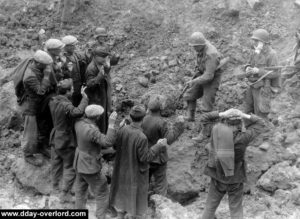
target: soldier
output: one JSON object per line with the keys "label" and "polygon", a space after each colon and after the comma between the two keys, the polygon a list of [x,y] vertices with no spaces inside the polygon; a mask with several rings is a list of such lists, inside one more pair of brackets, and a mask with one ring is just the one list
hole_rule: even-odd
{"label": "soldier", "polygon": [[[174,124],[172,128],[168,128],[168,123],[162,119],[161,114],[161,96],[155,95],[150,98],[148,105],[149,114],[145,116],[143,120],[142,127],[143,131],[146,136],[148,140],[148,147],[151,148],[159,139],[166,138],[168,144],[172,144],[182,133],[184,130],[184,121],[183,117],[178,117],[177,121]],[[166,196],[168,183],[167,182],[167,166],[168,156],[167,151],[162,151],[154,160],[150,162],[149,177],[149,181],[153,175],[154,179],[154,192],[161,195]]]}
{"label": "soldier", "polygon": [[123,219],[127,213],[127,218],[142,218],[148,208],[148,204],[147,200],[149,183],[149,162],[153,161],[158,154],[163,150],[166,150],[166,139],[160,139],[157,144],[148,149],[148,142],[147,138],[143,133],[141,127],[142,121],[146,113],[144,107],[138,105],[133,107],[130,112],[130,116],[132,120],[132,124],[123,126],[118,132],[115,144],[116,156],[113,173],[110,197],[110,204],[117,210],[119,219]]}
{"label": "soldier", "polygon": [[83,97],[79,106],[77,107],[74,106],[71,101],[73,91],[72,80],[70,79],[65,79],[60,81],[58,85],[58,96],[52,97],[49,103],[49,106],[52,117],[54,127],[50,135],[51,154],[52,178],[53,192],[55,193],[59,192],[59,182],[62,177],[63,183],[63,192],[61,196],[61,201],[64,202],[71,200],[71,194],[70,192],[74,182],[76,174],[73,168],[73,164],[75,151],[75,137],[73,133],[73,129],[74,119],[81,117],[84,113],[85,108],[88,104],[88,98],[83,89],[82,92]]}
{"label": "soldier", "polygon": [[109,54],[106,47],[97,47],[94,52],[94,56],[92,62],[88,66],[85,74],[87,87],[87,93],[89,97],[89,104],[96,104],[100,105],[104,108],[104,112],[97,123],[99,128],[102,133],[106,133],[107,129],[108,121],[108,116],[110,113],[112,105],[111,96],[112,89],[111,78],[110,73],[105,70],[109,64],[108,63],[109,61],[108,56]]}
{"label": "soldier", "polygon": [[85,82],[85,73],[87,66],[89,63],[89,58],[85,52],[79,52],[75,51],[76,49],[76,45],[78,42],[77,38],[73,36],[69,35],[62,38],[62,42],[65,44],[63,57],[65,59],[63,63],[62,69],[64,77],[65,78],[72,78],[73,82],[74,92],[72,97],[72,101],[75,107],[80,103],[82,97],[81,94],[81,88]]}
{"label": "soldier", "polygon": [[276,51],[271,48],[270,43],[270,38],[269,34],[266,30],[262,29],[258,29],[253,32],[251,39],[253,40],[253,47],[254,49],[252,53],[249,61],[245,68],[248,80],[251,82],[247,90],[245,99],[244,108],[245,113],[253,113],[266,119],[270,110],[270,103],[273,95],[278,92],[280,85],[280,73],[278,70],[270,71],[265,70],[264,67],[278,66],[278,60]]}
{"label": "soldier", "polygon": [[108,206],[108,188],[106,176],[101,171],[102,166],[101,161],[101,149],[112,146],[115,140],[115,124],[117,115],[115,112],[110,115],[107,136],[101,133],[95,123],[104,110],[100,105],[89,105],[85,110],[86,117],[80,120],[75,123],[75,128],[78,146],[76,149],[74,161],[74,168],[76,172],[75,192],[76,200],[75,205],[77,209],[82,209],[86,208],[88,186],[90,186],[91,190],[95,195],[96,199],[96,217],[99,219],[105,219],[105,212]]}
{"label": "soldier", "polygon": [[36,155],[38,151],[38,145],[40,130],[38,127],[37,116],[39,109],[40,105],[46,94],[48,90],[51,86],[50,79],[51,71],[50,66],[53,62],[53,61],[50,55],[43,51],[39,50],[33,55],[33,60],[29,62],[28,66],[25,71],[23,78],[24,93],[23,100],[21,104],[21,108],[25,119],[23,137],[21,142],[24,153],[24,157],[25,161],[33,165],[40,166],[44,163],[40,158],[40,157]]}
{"label": "soldier", "polygon": [[[215,217],[215,212],[225,194],[228,193],[229,208],[232,219],[243,219],[243,208],[242,204],[243,198],[243,184],[246,180],[246,164],[244,159],[246,148],[252,140],[258,136],[261,133],[266,131],[265,120],[255,115],[248,115],[236,109],[231,109],[224,112],[211,112],[202,115],[201,122],[207,123],[212,122],[218,123],[212,127],[211,145],[208,148],[210,157],[203,173],[211,177],[211,181],[205,208],[202,219],[211,219]],[[243,124],[242,120],[249,124],[248,125],[247,129],[243,131]]]}
{"label": "soldier", "polygon": [[204,35],[200,32],[194,32],[191,36],[189,45],[193,47],[197,54],[196,71],[193,79],[187,82],[187,86],[189,86],[189,88],[184,95],[183,98],[187,102],[188,108],[188,115],[185,119],[188,121],[195,121],[195,115],[196,103],[197,99],[202,97],[202,105],[201,112],[207,112],[212,111],[216,92],[218,89],[221,77],[221,71],[217,69],[218,65],[220,64],[221,54],[217,50],[210,42],[205,39]]}

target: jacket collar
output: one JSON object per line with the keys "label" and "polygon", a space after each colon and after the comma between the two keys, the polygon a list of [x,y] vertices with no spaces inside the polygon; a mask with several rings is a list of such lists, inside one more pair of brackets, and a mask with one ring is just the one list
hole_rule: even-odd
{"label": "jacket collar", "polygon": [[132,123],[129,125],[133,128],[137,129],[142,130],[142,128],[134,123]]}

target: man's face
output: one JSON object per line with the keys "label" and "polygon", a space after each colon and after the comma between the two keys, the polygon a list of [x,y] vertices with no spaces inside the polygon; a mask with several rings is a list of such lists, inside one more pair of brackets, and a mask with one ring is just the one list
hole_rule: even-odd
{"label": "man's face", "polygon": [[194,50],[198,53],[202,53],[204,51],[205,45],[195,45],[197,46],[193,46]]}
{"label": "man's face", "polygon": [[70,99],[71,99],[74,92],[74,90],[73,85],[70,90],[66,93],[67,98]]}
{"label": "man's face", "polygon": [[51,49],[47,51],[53,56],[59,56],[62,51],[61,49]]}
{"label": "man's face", "polygon": [[102,43],[108,40],[106,39],[109,37],[105,36],[99,36],[95,39],[100,43]]}
{"label": "man's face", "polygon": [[64,49],[67,53],[72,54],[73,54],[76,48],[76,46],[74,45],[66,45]]}
{"label": "man's face", "polygon": [[104,65],[106,62],[106,57],[96,56],[95,57],[95,61],[99,64]]}

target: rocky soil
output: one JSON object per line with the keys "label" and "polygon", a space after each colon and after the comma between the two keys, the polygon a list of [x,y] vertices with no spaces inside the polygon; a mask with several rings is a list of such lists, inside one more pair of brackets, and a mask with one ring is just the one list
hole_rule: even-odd
{"label": "rocky soil", "polygon": [[[300,27],[300,8],[291,0],[262,0],[252,9],[247,0],[241,0],[238,18],[227,9],[223,0],[189,0],[185,1],[175,0],[124,0],[120,1],[100,0],[83,1],[68,29],[60,30],[59,18],[60,14],[58,1],[36,0],[32,1],[0,0],[0,129],[0,208],[69,208],[73,206],[57,206],[57,197],[50,196],[49,163],[39,170],[23,163],[20,142],[22,120],[17,105],[10,76],[11,68],[28,56],[37,48],[42,48],[43,37],[39,36],[39,30],[44,28],[46,37],[60,37],[66,34],[74,34],[79,38],[81,49],[91,38],[93,29],[99,25],[107,27],[111,36],[111,41],[115,51],[121,54],[121,63],[112,70],[114,89],[114,106],[125,115],[131,105],[137,102],[146,103],[150,94],[156,93],[165,96],[165,106],[164,115],[171,123],[177,115],[184,114],[183,103],[176,103],[175,99],[179,94],[185,82],[192,76],[194,65],[194,53],[187,43],[187,39],[193,31],[200,30],[230,60],[225,69],[216,102],[216,109],[223,110],[233,107],[240,107],[247,83],[234,77],[241,72],[241,65],[245,64],[249,53],[249,37],[255,28],[265,28],[270,31],[274,48],[278,51],[281,64],[290,63],[293,52],[295,30]],[[245,188],[245,218],[283,218],[296,219],[300,218],[299,206],[300,202],[300,110],[299,83],[287,85],[272,102],[272,112],[270,116],[274,124],[269,135],[262,135],[248,147],[246,157],[248,165],[248,182]],[[169,148],[170,160],[168,166],[168,178],[169,184],[168,199],[153,195],[148,218],[199,218],[204,208],[210,178],[203,175],[203,170],[207,156],[203,145],[195,144],[190,138],[199,132],[199,112],[195,123],[186,124],[186,130],[177,142],[173,143]],[[226,197],[217,212],[217,218],[230,218]],[[94,210],[94,201],[90,200],[90,209]]]}

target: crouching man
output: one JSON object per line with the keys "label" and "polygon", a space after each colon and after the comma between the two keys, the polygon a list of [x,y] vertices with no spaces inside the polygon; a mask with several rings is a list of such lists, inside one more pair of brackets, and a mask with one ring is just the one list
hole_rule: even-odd
{"label": "crouching man", "polygon": [[90,187],[96,198],[96,215],[97,219],[104,219],[106,210],[108,206],[108,197],[109,197],[107,180],[105,176],[101,171],[102,166],[101,163],[101,148],[112,146],[115,139],[115,124],[117,115],[116,111],[112,113],[109,118],[109,123],[107,135],[101,133],[96,125],[96,122],[103,113],[104,111],[103,107],[99,105],[89,105],[85,110],[86,117],[80,120],[75,123],[75,130],[77,138],[77,143],[78,145],[76,149],[74,161],[74,168],[76,172],[75,192],[76,200],[75,205],[76,209],[82,209],[86,208],[88,185]]}
{"label": "crouching man", "polygon": [[[248,115],[236,109],[231,109],[224,112],[214,112],[203,114],[201,121],[205,123],[211,120],[215,121],[217,118],[219,122],[212,127],[211,136],[211,143],[208,148],[209,152],[209,159],[204,171],[205,174],[211,177],[211,181],[205,208],[202,219],[211,219],[215,217],[216,210],[225,194],[228,193],[229,206],[231,218],[238,219],[243,219],[243,208],[242,204],[243,198],[243,184],[246,180],[246,164],[244,159],[246,148],[253,139],[266,130],[265,120],[255,115]],[[244,124],[248,125],[246,130]]]}
{"label": "crouching man", "polygon": [[82,117],[85,109],[88,104],[88,98],[84,91],[81,92],[83,97],[79,106],[77,107],[74,106],[71,101],[73,90],[72,79],[66,79],[59,82],[58,87],[58,91],[59,95],[51,98],[49,105],[54,127],[51,132],[50,136],[51,154],[52,176],[53,191],[54,193],[59,191],[59,182],[63,174],[63,192],[61,198],[62,202],[70,201],[71,197],[70,192],[74,182],[76,174],[73,168],[73,164],[75,151],[75,138],[73,133],[73,129],[74,119]]}

